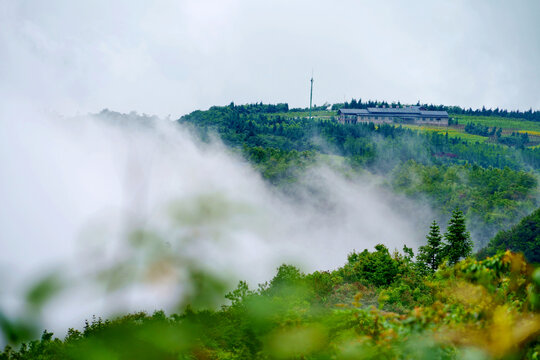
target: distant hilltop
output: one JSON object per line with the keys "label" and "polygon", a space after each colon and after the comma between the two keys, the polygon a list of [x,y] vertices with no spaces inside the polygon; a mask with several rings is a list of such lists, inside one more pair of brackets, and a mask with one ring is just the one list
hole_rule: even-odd
{"label": "distant hilltop", "polygon": [[447,111],[440,111],[426,110],[424,107],[418,106],[401,107],[396,107],[380,108],[370,107],[366,109],[339,109],[338,112],[339,117],[338,120],[341,123],[348,123],[352,124],[369,122],[377,124],[390,123],[419,124],[428,124],[444,126],[448,126],[449,117]]}

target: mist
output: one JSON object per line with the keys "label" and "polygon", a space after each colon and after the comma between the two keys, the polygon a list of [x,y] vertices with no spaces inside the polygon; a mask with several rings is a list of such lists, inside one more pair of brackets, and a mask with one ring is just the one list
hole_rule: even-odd
{"label": "mist", "polygon": [[[113,293],[91,281],[100,271],[136,258],[139,263],[158,247],[161,255],[175,254],[181,256],[179,267],[191,262],[221,278],[231,287],[239,280],[247,280],[252,287],[271,279],[280,263],[298,265],[304,271],[329,270],[345,264],[347,254],[354,250],[372,249],[377,243],[383,243],[392,251],[406,245],[416,247],[423,241],[432,210],[386,192],[380,185],[381,179],[369,174],[352,180],[323,165],[311,168],[294,188],[294,196],[288,196],[267,184],[247,162],[215,139],[209,143],[202,143],[179,124],[157,118],[132,114],[113,117],[110,112],[97,115],[69,117],[22,112],[2,119],[0,142],[1,185],[0,230],[1,244],[0,263],[3,285],[0,306],[13,315],[23,310],[21,303],[24,293],[33,281],[54,270],[70,279],[73,288],[46,308],[43,327],[58,331],[78,326],[94,314],[103,315],[119,312],[163,309],[170,310],[186,292],[181,271],[158,281],[148,281],[148,276],[137,277],[132,270],[125,278],[137,286],[118,287]],[[152,234],[155,244],[132,251],[134,231]]]}
{"label": "mist", "polygon": [[[271,279],[282,263],[293,264],[305,272],[336,269],[347,261],[347,254],[385,244],[391,251],[423,245],[432,219],[447,220],[422,197],[414,200],[392,193],[387,179],[364,170],[350,178],[343,170],[323,161],[311,167],[285,191],[271,185],[236,151],[225,146],[216,135],[207,143],[171,119],[192,111],[231,103],[288,103],[291,108],[309,105],[309,78],[314,72],[313,104],[336,103],[356,98],[482,107],[521,109],[540,108],[540,46],[537,19],[540,3],[528,0],[516,4],[490,0],[450,2],[419,0],[412,3],[360,1],[284,1],[212,0],[91,2],[10,0],[0,2],[0,231],[0,321],[34,325],[32,339],[45,328],[61,338],[69,328],[81,329],[93,315],[109,318],[130,312],[164,310],[168,313],[182,311],[188,303],[212,309],[226,303],[224,295],[243,279],[253,288]],[[380,167],[390,171],[396,161],[391,150],[377,154]],[[50,285],[51,293],[32,303],[29,294],[40,284]],[[201,298],[194,279],[214,285],[212,298]],[[410,140],[411,150],[425,151],[421,142]],[[0,349],[8,342],[0,332]],[[121,112],[97,111],[106,107]]]}

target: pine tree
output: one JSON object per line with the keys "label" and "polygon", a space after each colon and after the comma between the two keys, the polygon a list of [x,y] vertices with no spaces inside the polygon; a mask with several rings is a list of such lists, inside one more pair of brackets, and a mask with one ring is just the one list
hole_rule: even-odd
{"label": "pine tree", "polygon": [[435,220],[431,225],[429,234],[426,237],[428,241],[426,245],[419,248],[418,259],[423,266],[431,271],[436,271],[438,267],[442,261],[443,256],[443,240],[441,235],[439,226]]}
{"label": "pine tree", "polygon": [[448,227],[447,231],[444,235],[447,243],[444,247],[444,251],[443,252],[450,265],[454,265],[462,258],[470,256],[472,252],[472,243],[469,232],[466,231],[465,218],[462,212],[458,209],[453,211]]}

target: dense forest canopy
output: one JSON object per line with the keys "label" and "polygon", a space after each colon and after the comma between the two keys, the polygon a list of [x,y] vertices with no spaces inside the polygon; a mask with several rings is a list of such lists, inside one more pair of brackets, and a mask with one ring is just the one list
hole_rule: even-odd
{"label": "dense forest canopy", "polygon": [[501,231],[489,242],[488,246],[481,250],[480,255],[481,257],[488,256],[492,256],[499,251],[510,249],[514,251],[524,253],[529,261],[540,265],[540,208],[529,215],[521,219],[519,223],[515,225],[510,229]]}

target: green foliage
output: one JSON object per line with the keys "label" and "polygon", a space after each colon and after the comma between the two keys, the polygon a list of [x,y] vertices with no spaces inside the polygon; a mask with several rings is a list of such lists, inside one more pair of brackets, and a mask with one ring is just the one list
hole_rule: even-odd
{"label": "green foliage", "polygon": [[0,335],[4,335],[4,338],[10,343],[19,343],[31,339],[38,331],[38,324],[35,319],[40,316],[40,310],[52,300],[65,285],[61,276],[58,273],[54,272],[45,275],[30,285],[25,294],[24,311],[24,315],[20,317],[11,316],[0,309]]}
{"label": "green foliage", "polygon": [[[321,271],[322,272],[316,271],[306,276],[306,280],[309,286],[313,291],[314,299],[322,303],[328,302],[331,295],[335,293],[336,288],[337,288],[343,283],[343,279],[337,272]],[[357,293],[355,292],[353,295]]]}
{"label": "green foliage", "polygon": [[499,143],[509,146],[515,146],[513,147],[523,148],[527,145],[529,144],[530,140],[527,132],[520,133],[516,133],[514,132],[509,136],[503,137],[499,137],[498,140]]}
{"label": "green foliage", "polygon": [[[267,112],[244,110],[238,105],[224,107],[213,107],[206,111],[196,111],[181,118],[178,122],[190,127],[205,140],[216,132],[224,143],[242,154],[261,174],[270,183],[284,189],[295,182],[308,169],[325,156],[338,156],[354,170],[347,175],[355,177],[355,171],[368,171],[385,176],[394,191],[403,193],[420,201],[427,200],[441,212],[435,217],[440,221],[446,221],[454,208],[459,207],[466,213],[472,234],[479,246],[483,246],[500,230],[516,223],[520,218],[539,206],[536,175],[528,171],[540,168],[540,147],[520,149],[466,139],[464,134],[453,134],[415,130],[401,126],[365,124],[343,124],[324,118],[308,119],[305,112]],[[483,118],[461,115],[466,118],[461,123],[480,123]],[[528,130],[529,122],[511,120],[521,124]],[[485,126],[496,126],[498,130],[507,124],[494,125],[486,122]],[[497,120],[511,121],[503,118],[493,119]],[[456,129],[447,127],[447,132]]]}
{"label": "green foliage", "polygon": [[395,260],[391,256],[386,246],[379,244],[375,246],[376,251],[370,253],[367,249],[360,253],[353,252],[348,255],[348,262],[339,272],[345,281],[356,282],[363,282],[377,286],[386,286],[393,282],[398,272],[398,266]]}
{"label": "green foliage", "polygon": [[[54,337],[52,333],[44,331],[40,339],[28,342],[16,349],[8,346],[0,354],[0,359],[189,359],[374,359],[387,358],[458,359],[475,355],[484,359],[517,358],[535,359],[539,355],[538,337],[540,333],[540,272],[526,263],[520,255],[508,252],[480,261],[467,259],[452,266],[443,266],[433,275],[418,275],[409,250],[405,256],[396,253],[391,257],[384,245],[378,245],[375,252],[352,253],[344,267],[362,260],[377,261],[384,266],[393,261],[395,273],[389,285],[385,283],[379,288],[367,288],[339,277],[338,272],[316,272],[306,275],[292,265],[281,265],[270,283],[256,291],[250,290],[244,281],[226,296],[233,303],[216,311],[195,311],[188,306],[182,313],[168,316],[160,310],[153,314],[135,313],[108,320],[97,318],[87,321],[82,331],[70,329],[63,340]],[[365,304],[377,291],[381,309]],[[340,297],[346,287],[354,296]],[[331,301],[339,297],[343,302]]]}
{"label": "green foliage", "polygon": [[248,284],[244,281],[240,281],[236,289],[230,292],[225,295],[225,298],[231,301],[232,305],[232,306],[236,306],[240,304],[249,296],[254,294],[254,292],[249,290]]}
{"label": "green foliage", "polygon": [[448,259],[449,264],[456,264],[461,259],[470,256],[472,252],[472,243],[469,232],[466,231],[465,218],[461,210],[457,209],[453,211],[445,236],[446,244],[442,250],[444,257]]}
{"label": "green foliage", "polygon": [[272,295],[281,294],[289,294],[302,287],[305,283],[305,275],[296,267],[291,265],[283,264],[277,269],[277,274],[270,282],[264,292],[264,293]]}
{"label": "green foliage", "polygon": [[472,134],[483,136],[491,136],[495,135],[496,131],[495,127],[490,131],[489,127],[478,124],[472,123],[467,123],[464,128],[465,132]]}
{"label": "green foliage", "polygon": [[444,246],[442,237],[440,233],[440,229],[436,221],[433,221],[432,225],[431,225],[429,234],[427,236],[427,244],[419,248],[418,260],[421,267],[427,269],[432,272],[436,271],[443,259],[443,250]]}
{"label": "green foliage", "polygon": [[299,152],[295,150],[287,151],[274,148],[264,148],[260,147],[244,147],[243,151],[246,158],[259,170],[263,177],[273,184],[277,185],[281,184],[292,183],[298,179],[302,172],[315,162],[315,153],[312,151],[305,151]]}
{"label": "green foliage", "polygon": [[[500,169],[466,165],[459,165],[427,166],[411,160],[396,168],[391,178],[392,189],[398,193],[402,193],[413,199],[423,200],[427,197],[431,205],[435,208],[440,209],[443,214],[447,214],[458,207],[466,213],[469,222],[468,227],[472,229],[478,245],[485,245],[500,229],[509,227],[538,206],[537,177],[532,173],[521,171],[515,171],[508,168]],[[447,221],[442,215],[438,220]]]}
{"label": "green foliage", "polygon": [[270,113],[286,113],[289,111],[289,107],[287,103],[271,104],[263,104],[262,102],[253,104],[241,105],[235,105],[234,102],[230,102],[229,108],[233,109],[238,112],[242,114]]}
{"label": "green foliage", "polygon": [[453,114],[460,124],[464,124],[471,123],[477,124],[489,127],[496,127],[499,129],[504,129],[505,131],[512,130],[536,131],[540,131],[540,122],[527,120],[522,117],[510,117],[492,116],[470,115],[461,115]]}
{"label": "green foliage", "polygon": [[205,139],[209,138],[209,133],[216,132],[227,145],[238,148],[247,147],[273,148],[288,151],[295,150],[300,152],[310,150],[325,154],[332,154],[350,157],[355,163],[390,170],[400,162],[412,159],[424,163],[472,163],[485,167],[492,166],[500,168],[507,166],[513,169],[536,168],[540,167],[540,152],[533,149],[512,149],[505,146],[477,143],[463,139],[450,137],[434,132],[414,131],[404,127],[385,124],[378,126],[371,124],[342,124],[326,119],[308,119],[306,114],[302,117],[288,115],[284,116],[273,113],[257,113],[241,112],[238,106],[228,107],[213,107],[207,111],[196,111],[181,118],[178,122],[190,126]]}
{"label": "green foliage", "polygon": [[509,250],[517,252],[522,252],[528,260],[534,263],[540,263],[540,208],[529,215],[523,218],[519,223],[508,230],[499,232],[489,243],[486,248],[482,249],[478,255],[481,257],[491,256],[500,251]]}

